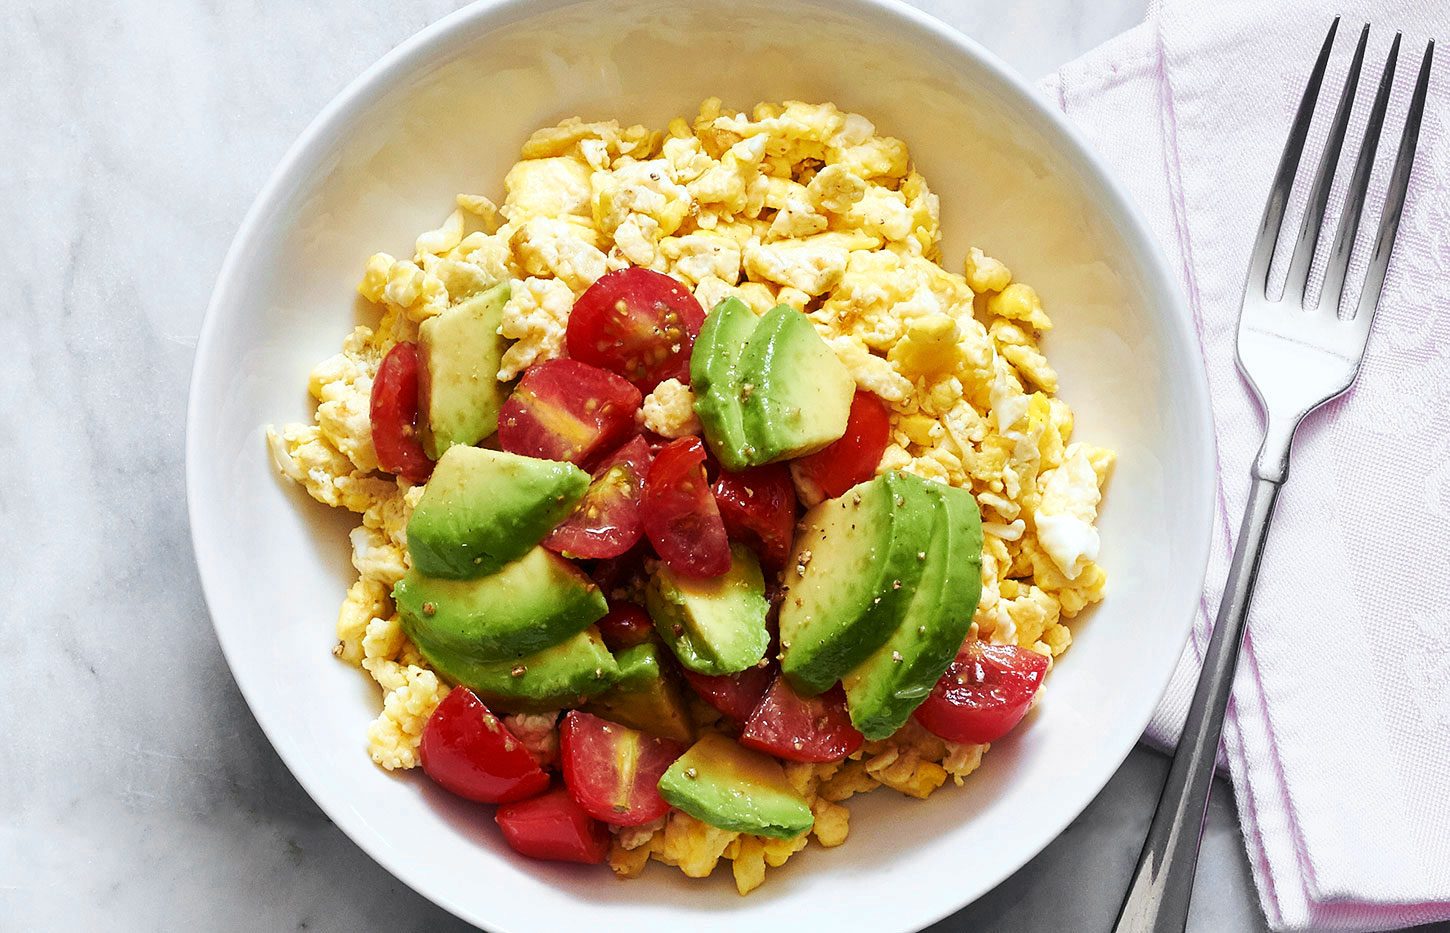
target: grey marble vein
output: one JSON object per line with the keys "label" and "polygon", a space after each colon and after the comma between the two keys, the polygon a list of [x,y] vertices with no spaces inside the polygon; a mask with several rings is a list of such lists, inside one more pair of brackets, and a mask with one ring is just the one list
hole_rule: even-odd
{"label": "grey marble vein", "polygon": [[[0,343],[0,432],[8,473],[0,488],[0,581],[9,597],[0,625],[5,658],[0,730],[5,746],[0,798],[0,930],[432,930],[464,928],[383,871],[332,826],[283,768],[240,699],[213,637],[192,563],[184,507],[182,444],[187,381],[199,322],[225,249],[246,208],[285,148],[319,108],[355,74],[410,33],[458,5],[450,0],[294,2],[58,2],[10,0],[0,34]],[[1103,929],[1111,920],[1167,762],[1152,752],[1138,750],[1088,811],[1041,856],[937,931]],[[920,0],[920,6],[967,31],[1028,75],[1041,75],[1139,20],[1146,0]],[[1192,927],[1204,930],[1255,930],[1261,926],[1227,792],[1214,804]]]}

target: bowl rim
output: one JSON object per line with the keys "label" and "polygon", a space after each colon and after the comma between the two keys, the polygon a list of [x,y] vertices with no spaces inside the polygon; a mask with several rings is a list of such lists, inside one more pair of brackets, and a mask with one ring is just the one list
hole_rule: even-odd
{"label": "bowl rim", "polygon": [[[552,12],[591,0],[477,0],[421,28],[383,55],[335,94],[288,148],[249,207],[227,251],[200,325],[188,392],[185,445],[187,515],[195,560],[208,614],[228,668],[251,713],[276,753],[319,809],[377,864],[422,896],[461,919],[496,933],[523,933],[516,927],[499,927],[441,890],[361,829],[362,817],[330,800],[326,787],[315,786],[302,755],[276,737],[282,725],[258,700],[262,690],[233,663],[236,655],[212,602],[219,562],[208,539],[200,533],[199,466],[203,454],[201,438],[204,416],[196,402],[206,374],[214,369],[218,309],[231,303],[250,245],[266,232],[263,222],[271,205],[285,194],[298,169],[324,158],[337,131],[344,129],[354,112],[385,95],[394,76],[420,66],[457,31],[498,16]],[[1069,158],[1098,193],[1103,211],[1114,221],[1127,246],[1139,258],[1148,290],[1166,303],[1161,312],[1171,319],[1168,331],[1193,352],[1198,364],[1179,368],[1183,388],[1198,416],[1198,448],[1204,452],[1195,485],[1216,489],[1216,439],[1202,352],[1191,330],[1192,313],[1180,285],[1133,202],[1063,112],[1047,103],[1031,82],[965,33],[901,0],[832,0],[832,9],[852,16],[883,15],[925,32],[972,61],[1025,100],[1064,142]],[[993,872],[980,877],[977,894],[929,908],[912,918],[913,929],[921,929],[960,910],[1002,883],[1063,833],[1101,791],[1137,743],[1171,681],[1176,665],[1165,664],[1160,678],[1143,691],[1134,730],[1119,730],[1127,739],[1101,760],[1106,764],[1072,782],[1073,790],[1057,797],[1060,819],[1053,821],[1053,832],[1025,856],[1002,860]],[[1210,512],[1198,541],[1186,542],[1198,570],[1195,592],[1203,589],[1214,525]],[[1175,662],[1189,642],[1197,601],[1181,622]]]}

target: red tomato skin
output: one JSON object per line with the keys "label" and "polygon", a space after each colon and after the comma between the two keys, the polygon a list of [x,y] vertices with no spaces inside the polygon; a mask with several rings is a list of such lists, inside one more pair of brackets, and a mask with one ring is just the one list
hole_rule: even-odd
{"label": "red tomato skin", "polygon": [[571,462],[589,468],[606,452],[617,448],[639,431],[636,417],[643,399],[638,389],[617,375],[572,359],[554,359],[529,368],[501,408],[498,435],[499,446],[508,452],[540,458]]}
{"label": "red tomato skin", "polygon": [[672,571],[686,576],[713,577],[722,575],[730,569],[731,559],[728,536],[704,469],[706,454],[703,442],[697,437],[685,437],[674,441],[659,452],[650,468],[641,504],[644,531],[655,551]]}
{"label": "red tomato skin", "polygon": [[[581,808],[594,818],[614,825],[636,826],[658,819],[670,810],[658,791],[658,783],[665,770],[686,751],[681,743],[640,732],[575,709],[566,715],[560,729],[561,756],[565,785]],[[632,775],[620,774],[617,763],[626,742],[636,745],[636,770]]]}
{"label": "red tomato skin", "polygon": [[454,794],[483,803],[503,803],[532,797],[548,787],[549,779],[529,752],[469,688],[457,687],[450,691],[428,720],[422,737],[420,750],[423,769],[433,781]]}
{"label": "red tomato skin", "polygon": [[640,513],[640,501],[652,456],[644,438],[636,436],[603,461],[595,471],[589,489],[574,512],[544,538],[543,545],[569,558],[600,559],[617,557],[627,552],[642,539],[643,529]]}
{"label": "red tomato skin", "polygon": [[681,672],[692,688],[700,698],[723,714],[741,723],[747,720],[770,686],[775,674],[775,666],[771,664],[764,667],[753,667],[741,672],[727,675],[706,675],[691,671],[681,666]]}
{"label": "red tomato skin", "polygon": [[596,623],[605,644],[613,652],[636,646],[650,640],[654,635],[654,627],[651,618],[643,608],[633,603],[625,602],[611,602],[609,612]]}
{"label": "red tomato skin", "polygon": [[494,817],[509,845],[520,854],[537,859],[595,864],[603,863],[609,849],[610,835],[604,824],[591,818],[576,802],[565,787],[559,786],[539,796],[499,806]]}
{"label": "red tomato skin", "polygon": [[784,759],[807,762],[828,762],[842,759],[859,749],[865,737],[852,726],[847,710],[844,690],[838,685],[820,696],[805,699],[796,694],[784,677],[778,675],[747,721],[740,737],[741,745]]}
{"label": "red tomato skin", "polygon": [[1026,714],[1048,668],[1048,659],[1034,651],[1008,645],[992,645],[968,639],[930,694],[913,715],[930,732],[949,741],[978,744],[996,741],[1016,726]]}
{"label": "red tomato skin", "polygon": [[714,495],[728,534],[733,538],[753,547],[764,563],[777,570],[785,566],[790,556],[797,511],[797,498],[788,467],[783,464],[771,464],[734,473],[721,470],[713,487]]}
{"label": "red tomato skin", "polygon": [[704,320],[704,311],[691,293],[673,277],[652,270],[634,267],[608,272],[587,289],[574,304],[566,329],[566,348],[570,357],[624,376],[643,392],[651,392],[660,381],[673,377],[687,382],[691,349]]}
{"label": "red tomato skin", "polygon": [[420,362],[416,345],[411,342],[400,342],[393,346],[383,360],[374,379],[370,397],[370,422],[373,443],[381,469],[402,477],[413,484],[425,483],[432,472],[433,462],[427,456],[417,434],[417,422],[419,410],[419,378]]}
{"label": "red tomato skin", "polygon": [[874,394],[858,389],[853,398],[844,435],[820,451],[794,461],[792,465],[797,475],[818,489],[822,499],[837,498],[855,485],[872,478],[890,441],[890,415],[885,403]]}

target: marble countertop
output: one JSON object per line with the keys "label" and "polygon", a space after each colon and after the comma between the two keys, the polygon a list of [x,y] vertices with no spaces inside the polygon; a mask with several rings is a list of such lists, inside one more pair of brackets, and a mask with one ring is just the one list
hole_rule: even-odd
{"label": "marble countertop", "polygon": [[[232,682],[209,625],[191,555],[184,503],[182,425],[195,337],[217,270],[244,211],[287,146],[325,102],[368,64],[411,33],[460,4],[454,0],[219,3],[20,0],[9,5],[0,40],[0,133],[8,150],[0,183],[0,336],[10,355],[0,371],[0,411],[11,478],[0,492],[0,578],[11,597],[0,631],[8,655],[0,727],[8,750],[0,809],[0,928],[12,930],[329,930],[465,928],[381,870],[324,817],[274,755]],[[1037,859],[935,931],[1105,929],[1110,926],[1168,762],[1139,748],[1093,805]],[[1006,15],[999,0],[918,0],[918,5],[965,30],[1029,76],[1039,76],[1138,22],[1147,0],[1022,0]],[[1254,930],[1263,928],[1225,785],[1213,802],[1190,929]]]}

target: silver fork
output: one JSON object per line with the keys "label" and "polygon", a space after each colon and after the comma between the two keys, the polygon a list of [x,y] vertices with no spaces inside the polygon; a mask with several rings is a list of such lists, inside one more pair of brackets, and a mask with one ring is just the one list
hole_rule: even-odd
{"label": "silver fork", "polygon": [[1362,30],[1310,191],[1306,211],[1295,242],[1284,293],[1277,301],[1269,295],[1269,276],[1286,209],[1339,24],[1337,17],[1327,35],[1303,96],[1282,155],[1253,250],[1238,326],[1238,367],[1252,387],[1266,418],[1265,436],[1252,469],[1252,483],[1225,590],[1184,729],[1115,929],[1119,933],[1178,933],[1185,930],[1204,818],[1226,709],[1258,568],[1278,493],[1287,477],[1291,444],[1297,427],[1310,412],[1349,389],[1358,373],[1390,258],[1408,187],[1433,58],[1433,40],[1426,47],[1392,171],[1377,234],[1354,315],[1342,320],[1338,313],[1391,90],[1401,39],[1397,33],[1385,66],[1349,184],[1344,213],[1328,261],[1324,286],[1316,301],[1306,299],[1309,272],[1321,238],[1325,210],[1349,120],[1370,28]]}

